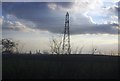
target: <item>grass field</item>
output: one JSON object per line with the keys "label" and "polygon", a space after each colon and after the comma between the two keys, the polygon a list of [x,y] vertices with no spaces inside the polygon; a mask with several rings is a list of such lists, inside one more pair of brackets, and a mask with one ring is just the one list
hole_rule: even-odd
{"label": "grass field", "polygon": [[6,79],[118,79],[119,75],[119,61],[120,57],[114,56],[109,56],[91,55],[74,55],[76,54],[70,55],[42,55],[44,54],[39,55],[35,55],[19,54],[3,54],[2,57],[2,76],[3,80]]}

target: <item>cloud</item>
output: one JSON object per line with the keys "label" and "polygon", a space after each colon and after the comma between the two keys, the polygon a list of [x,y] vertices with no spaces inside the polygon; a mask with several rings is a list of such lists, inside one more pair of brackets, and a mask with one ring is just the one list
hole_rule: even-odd
{"label": "cloud", "polygon": [[[50,2],[52,3],[10,3],[12,4],[3,3],[3,12],[6,17],[6,19],[3,26],[7,29],[8,28],[16,30],[25,31],[23,30],[30,31],[38,30],[43,31],[48,31],[54,33],[62,33],[64,29],[64,19],[66,11],[69,10],[70,16],[70,30],[71,34],[89,34],[87,33],[94,34],[113,34],[117,34],[117,30],[116,27],[118,27],[118,23],[114,22],[114,18],[116,18],[116,22],[117,19],[118,18],[114,15],[110,15],[112,14],[106,15],[107,12],[108,13],[109,8],[102,8],[103,2],[100,1],[102,0],[93,0],[93,2],[86,0],[84,1],[74,2],[56,3]],[[105,19],[104,20],[102,23],[98,23],[96,22],[100,20],[101,17],[101,20]],[[109,17],[111,17],[111,20],[108,22]],[[11,14],[12,15],[7,15],[7,14]],[[99,14],[100,16],[99,18],[98,16]],[[104,17],[102,16],[107,15]],[[105,9],[106,10],[106,14],[105,11]],[[8,6],[10,7],[5,7]],[[111,21],[112,19],[113,21]],[[97,11],[99,12],[96,12]],[[91,13],[92,12],[94,13]]]}
{"label": "cloud", "polygon": [[106,8],[106,10],[108,13],[109,14],[114,15],[118,15],[119,9],[120,8],[116,6],[113,6]]}
{"label": "cloud", "polygon": [[[116,10],[117,6],[115,5],[113,5],[109,7],[105,7],[104,9],[104,5],[106,5],[100,0],[93,0],[91,1],[87,0],[81,1],[77,0],[69,7],[68,8],[62,5],[59,5],[55,3],[49,4],[48,7],[53,10],[60,11],[58,10],[63,11],[68,11],[72,14],[70,14],[72,23],[71,21],[70,25],[71,29],[70,27],[71,34],[88,34],[86,33],[95,34],[107,34],[105,33],[112,34],[117,34],[118,32],[117,27],[119,26],[118,23],[117,8]],[[93,19],[93,16],[95,16],[97,16],[95,17],[100,19],[96,19],[103,22],[96,23]],[[107,4],[111,4],[113,2],[107,2]],[[92,16],[90,15],[88,14],[92,14],[94,15]],[[115,25],[115,29],[114,27]]]}
{"label": "cloud", "polygon": [[95,24],[83,25],[79,26],[81,25],[77,26],[75,27],[77,28],[71,27],[70,30],[71,34],[118,34],[118,29],[117,31],[118,24],[112,23],[114,24]]}
{"label": "cloud", "polygon": [[48,8],[53,9],[51,10],[56,10],[60,11],[59,10],[63,11],[76,12],[74,13],[78,12],[76,13],[80,12],[78,13],[83,13],[90,10],[95,10],[97,7],[97,10],[100,6],[101,4],[102,6],[102,1],[100,0],[91,0],[93,1],[87,0],[82,1],[84,0],[75,0],[74,2],[64,3],[65,4],[61,3],[60,4],[56,2],[54,3],[50,3],[48,4]]}
{"label": "cloud", "polygon": [[53,3],[48,3],[47,7],[48,5],[48,9],[49,8],[53,10],[57,10],[66,11],[70,11],[71,6],[72,8],[73,2],[66,2],[62,3],[52,2]]}
{"label": "cloud", "polygon": [[[72,5],[69,5],[71,7],[67,7],[63,5],[55,3],[50,3],[48,4],[48,8],[52,9],[53,10],[59,11],[59,10],[64,12],[65,10],[65,12],[68,11],[73,14],[76,13],[80,14],[78,15],[85,14],[87,15],[82,15],[90,18],[92,19],[90,20],[94,20],[95,18],[95,17],[102,21],[103,19],[107,19],[104,21],[110,20],[114,20],[109,18],[112,16],[118,16],[118,12],[117,12],[119,7],[116,6],[118,6],[117,3],[119,2],[113,2],[115,3],[111,2],[108,2],[110,1],[105,2],[101,0],[91,0],[93,1],[87,0],[83,0],[85,1],[79,0],[75,0],[75,1],[70,4]],[[65,4],[67,5],[69,4]],[[88,14],[86,14],[87,12]],[[117,21],[116,19],[115,21]],[[103,21],[102,23],[104,23]]]}
{"label": "cloud", "polygon": [[14,15],[10,15],[8,14],[6,19],[3,19],[2,29],[5,30],[12,30],[26,32],[34,32],[36,30],[27,26],[23,23],[20,21],[22,20],[20,20],[16,17]]}

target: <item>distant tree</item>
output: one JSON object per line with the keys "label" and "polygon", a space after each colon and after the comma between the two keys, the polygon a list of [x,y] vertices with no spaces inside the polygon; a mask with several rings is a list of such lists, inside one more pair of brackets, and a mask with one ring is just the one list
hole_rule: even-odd
{"label": "distant tree", "polygon": [[[110,55],[113,56],[111,55],[116,55],[117,53],[115,49],[111,49],[113,50],[110,50]],[[119,53],[118,52],[118,54],[119,54]]]}
{"label": "distant tree", "polygon": [[32,51],[29,51],[30,56],[32,53]]}
{"label": "distant tree", "polygon": [[[62,54],[62,41],[56,38],[52,37],[52,40],[50,42],[50,49],[52,54]],[[62,39],[61,37],[60,39]]]}
{"label": "distant tree", "polygon": [[73,48],[71,44],[71,53],[74,54],[82,54],[82,53],[84,46],[84,45],[80,47],[81,46],[74,47]]}
{"label": "distant tree", "polygon": [[[53,54],[63,54],[62,45],[63,44],[62,40],[62,36],[61,35],[56,38],[54,37],[53,36],[50,42],[50,52]],[[83,50],[84,46],[84,45],[81,47],[75,47],[77,48],[73,47],[72,46],[71,44],[71,53],[76,54],[81,54]],[[75,48],[75,49],[74,50],[74,48]]]}
{"label": "distant tree", "polygon": [[97,53],[98,50],[97,46],[93,46],[92,44],[91,53],[91,54],[95,55],[93,54]]}
{"label": "distant tree", "polygon": [[17,43],[10,39],[2,39],[1,43],[2,45],[2,52],[6,52],[13,53],[17,48],[18,43]]}
{"label": "distant tree", "polygon": [[18,41],[16,41],[19,45],[16,46],[16,52],[19,53],[23,53],[24,49],[23,51],[25,44],[25,43]]}
{"label": "distant tree", "polygon": [[41,53],[40,49],[38,52],[36,49],[36,54],[41,54]]}

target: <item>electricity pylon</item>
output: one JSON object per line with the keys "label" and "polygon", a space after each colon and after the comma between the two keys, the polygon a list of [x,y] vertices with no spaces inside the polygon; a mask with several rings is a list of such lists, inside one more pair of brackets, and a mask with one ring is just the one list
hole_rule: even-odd
{"label": "electricity pylon", "polygon": [[65,27],[64,31],[63,44],[62,51],[63,49],[63,54],[70,54],[71,53],[70,42],[70,38],[69,25],[69,13],[67,11],[65,18]]}

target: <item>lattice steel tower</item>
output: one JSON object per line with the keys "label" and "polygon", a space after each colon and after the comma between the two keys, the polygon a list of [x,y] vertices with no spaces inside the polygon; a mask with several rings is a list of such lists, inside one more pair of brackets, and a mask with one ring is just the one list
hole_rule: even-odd
{"label": "lattice steel tower", "polygon": [[69,14],[68,11],[65,17],[65,27],[64,31],[63,44],[62,51],[63,49],[63,54],[70,54],[71,53],[70,42],[70,38],[69,25]]}

